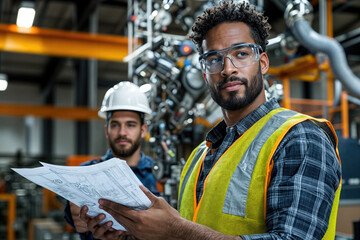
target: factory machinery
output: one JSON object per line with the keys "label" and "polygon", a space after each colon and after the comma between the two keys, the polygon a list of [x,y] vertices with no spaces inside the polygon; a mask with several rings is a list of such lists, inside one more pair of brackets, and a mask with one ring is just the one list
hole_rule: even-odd
{"label": "factory machinery", "polygon": [[[129,39],[142,39],[145,44],[132,47],[136,49],[124,60],[129,62],[129,74],[147,93],[154,112],[150,125],[150,141],[155,157],[154,173],[158,180],[168,178],[164,188],[164,194],[172,205],[176,207],[177,189],[182,165],[184,161],[183,157],[190,155],[183,147],[189,144],[191,150],[204,139],[204,134],[222,118],[221,110],[212,100],[207,91],[198,60],[198,56],[192,43],[184,37],[164,34],[162,30],[167,28],[172,21],[172,16],[176,16],[175,21],[182,25],[185,31],[189,31],[194,18],[188,15],[188,10],[184,1],[167,1],[159,2],[143,1],[131,8],[129,14],[133,14],[141,19],[137,22],[129,22],[129,29],[135,29],[129,34]],[[304,0],[295,0],[281,3],[284,10],[284,20],[287,26],[284,33],[269,40],[268,48],[270,52],[277,50],[291,59],[290,63],[275,67],[271,67],[264,80],[267,98],[275,97],[283,106],[318,117],[324,117],[331,120],[340,131],[343,137],[348,138],[349,130],[347,125],[349,102],[359,105],[360,89],[360,79],[354,75],[347,63],[344,50],[338,42],[328,36],[315,32],[311,26],[313,11],[311,4]],[[306,99],[290,99],[290,79],[296,79],[302,81],[325,81],[324,88],[319,91],[325,93],[316,100]],[[209,1],[197,10],[195,16],[199,14],[210,5],[217,4],[217,1]],[[257,8],[262,10],[262,1],[249,1]],[[342,85],[351,92],[342,91]],[[319,20],[323,25],[328,19]],[[150,25],[148,19],[152,20]]]}
{"label": "factory machinery", "polygon": [[[128,1],[128,15],[130,20],[128,24],[129,54],[124,60],[129,63],[128,76],[136,82],[148,96],[154,114],[149,121],[149,135],[146,139],[144,150],[155,159],[153,172],[162,189],[162,196],[175,208],[177,203],[177,191],[182,168],[190,151],[202,141],[207,131],[222,119],[221,110],[211,98],[207,90],[198,61],[198,55],[193,44],[184,36],[166,34],[166,30],[173,20],[182,27],[185,32],[189,32],[196,16],[209,6],[217,3],[217,1],[208,1],[196,10],[194,15],[190,15],[190,9],[183,0],[143,1]],[[284,11],[284,20],[287,26],[283,33],[269,40],[268,51],[287,56],[291,61],[269,69],[264,81],[268,98],[275,97],[282,106],[315,116],[328,118],[334,125],[343,139],[349,138],[349,122],[356,113],[360,104],[360,79],[354,75],[347,63],[344,51],[340,44],[332,38],[331,33],[325,31],[323,26],[321,34],[314,31],[311,26],[312,17],[312,5],[306,0],[277,1]],[[27,239],[30,231],[36,232],[31,236],[43,236],[35,239],[77,239],[77,236],[64,226],[62,218],[62,208],[64,200],[8,171],[3,171],[0,185],[11,190],[11,194],[1,194],[0,238],[5,235],[7,239],[18,239]],[[310,82],[321,81],[325,82],[322,96],[318,100],[290,98],[290,79]],[[44,216],[62,224],[49,227],[51,223],[40,221]],[[262,11],[263,1],[248,1]],[[332,12],[327,10],[328,16],[322,15],[320,21],[324,23]],[[344,187],[354,187],[344,177]],[[320,1],[320,8],[327,8],[326,3]],[[355,120],[354,127],[359,126],[359,119]],[[30,221],[38,218],[38,222]]]}

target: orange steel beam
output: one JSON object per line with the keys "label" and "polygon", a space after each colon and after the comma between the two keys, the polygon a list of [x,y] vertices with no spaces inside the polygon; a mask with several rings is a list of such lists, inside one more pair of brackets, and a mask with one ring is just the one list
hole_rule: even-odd
{"label": "orange steel beam", "polygon": [[294,80],[310,82],[313,82],[318,80],[320,76],[318,71],[316,70],[311,70],[313,71],[309,71],[308,73],[296,76],[296,78],[294,78]]}
{"label": "orange steel beam", "polygon": [[[328,96],[327,95],[328,100],[330,109],[332,108],[332,105],[334,97],[334,86],[335,80],[334,78],[330,67],[328,67],[327,70],[327,74],[328,82],[327,86]],[[327,0],[326,4],[327,14],[327,36],[331,38],[333,38],[333,19],[332,4],[332,0]],[[333,115],[331,111],[329,116],[330,120],[333,118]],[[329,66],[328,60],[327,63]]]}
{"label": "orange steel beam", "polygon": [[94,109],[90,109],[85,107],[65,107],[43,106],[28,106],[20,105],[0,104],[0,115],[14,116],[19,117],[31,116],[44,118],[55,119],[76,120],[83,121],[87,121],[92,119],[96,120],[96,119],[100,120],[101,119],[97,114],[98,110]]}
{"label": "orange steel beam", "polygon": [[300,58],[296,59],[289,63],[276,67],[270,67],[267,74],[271,74],[276,76],[281,79],[285,77],[287,77],[291,78],[300,75],[304,74],[304,73],[313,71],[318,69],[318,65],[317,58],[311,55],[307,55]]}
{"label": "orange steel beam", "polygon": [[326,4],[327,8],[327,36],[333,38],[333,21],[332,4],[332,0],[327,0]]}
{"label": "orange steel beam", "polygon": [[211,125],[213,124],[209,123],[209,121],[204,118],[199,118],[201,117],[197,118],[194,120],[194,124],[196,125],[201,124],[208,128],[211,127],[213,126]]}
{"label": "orange steel beam", "polygon": [[66,159],[66,165],[69,166],[78,166],[82,163],[86,161],[89,161],[95,159],[100,159],[101,157],[102,156],[90,155],[69,155]]}
{"label": "orange steel beam", "polygon": [[284,108],[290,109],[291,105],[290,100],[290,79],[288,78],[284,78],[283,81],[283,91],[284,89],[283,102]]}
{"label": "orange steel beam", "polygon": [[349,109],[347,97],[347,94],[344,90],[341,94],[341,113],[342,131],[342,135],[345,139],[349,138]]}
{"label": "orange steel beam", "polygon": [[19,52],[34,54],[50,55],[59,56],[81,58],[95,58],[100,60],[117,61],[122,61],[128,54],[128,38],[121,36],[98,34],[91,34],[79,32],[74,32],[33,27],[29,29],[20,28],[15,25],[0,24],[0,51]]}
{"label": "orange steel beam", "polygon": [[7,201],[8,203],[7,222],[7,240],[15,240],[15,232],[13,228],[13,224],[15,223],[16,213],[16,198],[15,194],[0,194],[0,201]]}
{"label": "orange steel beam", "polygon": [[[308,99],[292,98],[291,99],[291,104],[305,105],[318,106],[322,107],[326,106],[327,102],[326,100]],[[302,111],[302,113],[312,116],[316,116],[315,117],[324,115],[324,109],[320,110],[316,110],[306,111]]]}
{"label": "orange steel beam", "polygon": [[295,104],[299,104],[312,105],[323,106],[327,104],[327,101],[326,100],[310,99],[293,98],[291,98],[291,102]]}
{"label": "orange steel beam", "polygon": [[335,80],[331,70],[330,68],[327,72],[327,85],[328,97],[327,95],[328,104],[330,111],[329,120],[332,120],[333,115],[330,113],[332,113],[331,109],[333,108],[334,94],[335,89],[334,91]]}
{"label": "orange steel beam", "polygon": [[43,199],[42,208],[42,214],[44,215],[48,214],[51,210],[58,209],[60,209],[64,207],[56,198],[57,194],[45,188],[43,188],[43,196],[42,201]]}

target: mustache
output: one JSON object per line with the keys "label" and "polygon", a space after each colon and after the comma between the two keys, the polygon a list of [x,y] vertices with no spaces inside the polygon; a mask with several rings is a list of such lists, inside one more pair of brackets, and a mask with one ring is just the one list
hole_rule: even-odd
{"label": "mustache", "polygon": [[114,140],[116,143],[116,141],[125,140],[131,143],[131,140],[127,138],[123,137],[119,137]]}
{"label": "mustache", "polygon": [[223,85],[229,82],[233,82],[237,81],[240,82],[246,86],[248,85],[248,79],[246,78],[240,78],[236,76],[231,76],[224,79],[224,80],[220,82],[216,85],[218,89],[221,89]]}

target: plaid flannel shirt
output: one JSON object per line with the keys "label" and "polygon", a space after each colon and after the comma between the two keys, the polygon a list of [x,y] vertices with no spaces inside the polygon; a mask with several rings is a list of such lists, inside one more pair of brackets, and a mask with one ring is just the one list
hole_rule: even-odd
{"label": "plaid flannel shirt", "polygon": [[[257,239],[321,239],[326,231],[335,193],[341,178],[341,168],[333,147],[322,130],[317,126],[309,121],[305,121],[294,126],[285,136],[278,147],[274,155],[274,164],[270,183],[267,190],[267,202],[266,217],[267,233],[261,234],[241,236],[244,240]],[[206,140],[211,143],[211,149],[205,157],[203,169],[200,173],[197,185],[197,201],[199,202],[202,194],[204,181],[217,159],[248,129],[256,122],[272,110],[280,107],[274,98],[263,104],[254,111],[242,119],[235,125],[227,127],[223,120],[208,133]]]}

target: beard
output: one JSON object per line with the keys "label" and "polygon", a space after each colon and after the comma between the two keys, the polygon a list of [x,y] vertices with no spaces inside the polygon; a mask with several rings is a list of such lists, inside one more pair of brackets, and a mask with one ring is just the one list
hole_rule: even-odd
{"label": "beard", "polygon": [[[141,141],[141,137],[139,136],[135,141],[131,141],[130,139],[120,137],[112,141],[113,140],[109,140],[109,145],[112,152],[115,156],[115,157],[124,158],[128,157],[134,154],[136,150],[140,147]],[[115,142],[121,139],[126,139],[131,144],[130,148],[120,147],[117,148]]]}
{"label": "beard", "polygon": [[[218,105],[224,109],[229,110],[238,110],[243,108],[247,106],[253,102],[257,98],[261,92],[263,88],[263,82],[262,75],[260,69],[260,65],[258,71],[256,75],[252,77],[251,84],[249,88],[249,82],[247,78],[240,78],[235,76],[231,76],[225,79],[216,85],[216,87],[209,86],[210,93],[212,98]],[[245,87],[245,96],[243,97],[237,96],[237,91],[229,92],[228,95],[230,96],[226,100],[221,94],[222,86],[226,83],[233,81],[237,81],[242,82]]]}

